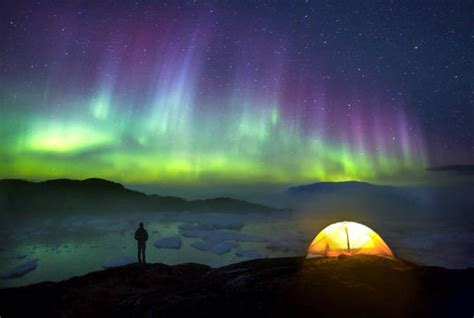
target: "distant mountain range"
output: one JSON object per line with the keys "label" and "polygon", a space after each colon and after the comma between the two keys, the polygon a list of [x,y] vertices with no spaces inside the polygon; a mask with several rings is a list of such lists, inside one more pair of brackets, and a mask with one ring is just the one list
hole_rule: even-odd
{"label": "distant mountain range", "polygon": [[0,180],[0,216],[17,216],[53,213],[64,214],[75,212],[87,212],[96,213],[114,211],[208,211],[231,212],[268,212],[277,210],[271,207],[230,198],[218,198],[199,200],[186,200],[182,198],[169,196],[149,195],[126,188],[121,184],[101,179],[94,178],[82,180],[59,179],[40,182],[32,182],[15,179],[8,179]]}
{"label": "distant mountain range", "polygon": [[425,211],[431,215],[438,213],[443,216],[464,215],[471,217],[474,200],[474,187],[468,184],[441,186],[429,185],[407,186],[396,186],[378,185],[364,182],[352,181],[345,182],[321,182],[291,187],[287,189],[286,193],[293,205],[311,202],[315,207],[327,202],[331,202],[340,209],[342,204],[344,209],[377,210],[379,214],[393,210],[398,214]]}
{"label": "distant mountain range", "polygon": [[304,185],[296,186],[288,188],[287,193],[289,197],[300,201],[308,199],[312,200],[324,197],[328,198],[334,196],[339,197],[345,201],[351,200],[365,200],[369,199],[388,200],[398,200],[397,205],[403,201],[415,203],[422,203],[431,200],[434,194],[438,194],[439,190],[436,190],[430,187],[416,186],[394,186],[380,185],[356,181],[346,181],[344,182],[320,182]]}
{"label": "distant mountain range", "polygon": [[319,182],[306,185],[295,186],[288,189],[288,193],[293,195],[310,194],[327,194],[333,192],[339,192],[343,191],[348,192],[375,192],[373,191],[382,192],[397,192],[401,191],[401,188],[390,186],[376,185],[364,182],[352,181],[347,181],[345,182]]}
{"label": "distant mountain range", "polygon": [[313,201],[315,200],[319,201],[322,198],[327,199],[331,197],[337,201],[354,203],[354,201],[367,202],[375,200],[382,200],[387,205],[395,204],[400,206],[404,203],[417,204],[423,204],[432,201],[434,194],[438,192],[429,187],[403,186],[394,186],[380,185],[356,181],[347,181],[343,182],[319,182],[311,184],[290,187],[287,191],[289,198],[300,202],[307,200]]}

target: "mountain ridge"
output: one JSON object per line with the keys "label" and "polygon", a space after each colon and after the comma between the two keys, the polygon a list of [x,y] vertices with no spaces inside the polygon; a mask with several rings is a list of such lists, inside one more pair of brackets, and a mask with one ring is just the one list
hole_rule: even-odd
{"label": "mountain ridge", "polygon": [[51,213],[94,210],[108,211],[112,210],[117,211],[162,211],[211,210],[265,212],[277,211],[277,209],[264,205],[226,197],[194,200],[187,200],[179,197],[169,196],[162,196],[158,194],[147,194],[134,190],[129,189],[119,183],[99,178],[91,178],[83,180],[57,179],[35,182],[18,179],[0,179],[0,215],[30,215],[38,211],[42,213]]}
{"label": "mountain ridge", "polygon": [[288,193],[293,194],[302,194],[325,193],[339,191],[365,191],[378,189],[379,190],[397,190],[401,188],[394,186],[372,184],[367,182],[356,181],[352,181],[330,182],[317,182],[309,184],[299,185],[290,187],[287,189]]}

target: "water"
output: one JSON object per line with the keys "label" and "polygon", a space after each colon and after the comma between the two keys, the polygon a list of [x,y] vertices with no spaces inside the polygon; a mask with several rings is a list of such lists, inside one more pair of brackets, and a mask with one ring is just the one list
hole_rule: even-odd
{"label": "water", "polygon": [[[0,272],[19,265],[29,260],[38,259],[38,268],[19,278],[0,280],[0,287],[20,286],[45,281],[57,281],[103,269],[102,264],[107,260],[125,257],[136,257],[136,241],[132,238],[138,223],[143,221],[150,237],[147,246],[147,261],[174,264],[189,262],[206,264],[217,267],[249,259],[237,256],[236,252],[238,248],[255,250],[268,257],[275,257],[304,255],[307,247],[316,234],[328,224],[342,220],[338,215],[295,213],[286,211],[271,214],[194,213],[145,213],[135,212],[127,215],[99,216],[85,214],[81,216],[58,218],[41,218],[18,224],[13,227],[0,226],[0,234],[4,238],[0,253]],[[474,228],[470,225],[462,224],[463,220],[444,220],[429,218],[372,218],[362,217],[358,220],[377,231],[397,255],[421,264],[457,268],[474,267]],[[264,241],[237,241],[238,246],[227,253],[220,255],[194,248],[191,244],[198,242],[201,238],[181,236],[183,246],[179,249],[159,249],[153,246],[153,242],[159,238],[180,234],[180,226],[192,224],[205,228],[205,233],[212,238],[214,234],[223,232],[242,233],[264,238]]]}

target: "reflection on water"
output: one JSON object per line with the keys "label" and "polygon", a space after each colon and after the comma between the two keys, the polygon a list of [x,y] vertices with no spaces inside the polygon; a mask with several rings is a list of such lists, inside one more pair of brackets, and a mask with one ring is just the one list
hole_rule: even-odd
{"label": "reflection on water", "polygon": [[[0,246],[0,272],[19,265],[31,259],[39,259],[38,268],[19,278],[0,280],[0,287],[19,286],[48,280],[56,281],[102,269],[104,262],[119,258],[136,256],[136,242],[133,235],[139,222],[143,221],[150,237],[147,246],[147,262],[159,262],[170,264],[189,262],[201,263],[216,267],[249,259],[248,257],[236,255],[242,250],[246,251],[245,255],[262,255],[273,257],[304,255],[306,248],[317,232],[332,222],[341,221],[337,216],[325,217],[324,215],[296,214],[287,211],[270,214],[186,213],[134,213],[129,215],[109,216],[89,216],[41,219],[18,225],[14,228],[0,227],[4,245]],[[459,227],[459,223],[409,219],[397,220],[392,218],[375,221],[370,219],[354,220],[365,223],[379,233],[396,254],[402,257],[419,263],[454,268],[474,267],[474,256],[469,251],[474,250],[474,231],[468,227]],[[219,255],[210,251],[194,248],[193,244],[202,240],[210,244],[224,240],[235,242],[231,251]],[[155,239],[180,234],[183,243],[180,249],[159,249],[153,246]]]}

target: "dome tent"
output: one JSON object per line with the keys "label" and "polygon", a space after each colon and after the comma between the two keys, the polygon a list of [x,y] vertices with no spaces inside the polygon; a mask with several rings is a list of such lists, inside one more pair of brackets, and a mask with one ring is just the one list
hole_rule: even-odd
{"label": "dome tent", "polygon": [[308,249],[306,258],[319,257],[336,257],[340,255],[371,255],[394,258],[394,254],[380,236],[374,231],[368,227],[359,223],[344,221],[343,222],[333,223],[322,230],[314,239]]}

